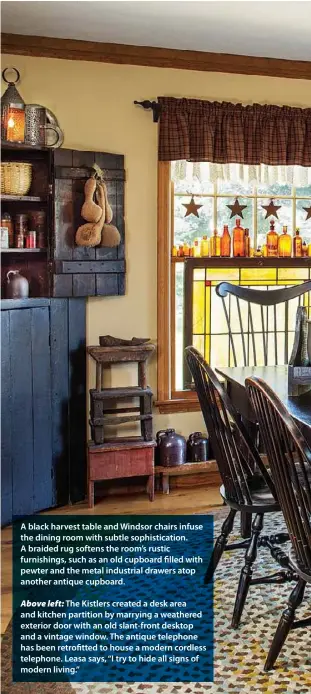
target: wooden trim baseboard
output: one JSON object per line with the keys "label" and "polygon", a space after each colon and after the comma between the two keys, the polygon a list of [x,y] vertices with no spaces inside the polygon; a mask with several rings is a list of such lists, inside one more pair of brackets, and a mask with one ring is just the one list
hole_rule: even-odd
{"label": "wooden trim baseboard", "polygon": [[3,33],[2,38],[2,54],[10,54],[76,60],[166,68],[181,69],[208,72],[219,72],[235,74],[256,75],[311,80],[311,62],[270,58],[204,52],[198,51],[161,48],[97,42]]}

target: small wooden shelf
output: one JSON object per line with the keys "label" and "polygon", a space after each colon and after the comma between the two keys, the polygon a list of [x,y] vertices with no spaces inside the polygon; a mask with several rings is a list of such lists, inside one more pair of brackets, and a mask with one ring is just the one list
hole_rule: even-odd
{"label": "small wooden shelf", "polygon": [[22,196],[6,194],[1,194],[1,201],[6,202],[4,201],[11,202],[24,202],[28,203],[32,202],[36,203],[40,203],[42,204],[47,202],[47,196],[42,197],[38,196]]}
{"label": "small wooden shelf", "polygon": [[1,249],[1,253],[47,253],[47,248],[7,248],[5,249]]}
{"label": "small wooden shelf", "polygon": [[46,151],[50,149],[52,149],[48,147],[44,147],[37,145],[33,145],[22,143],[9,142],[7,141],[2,140],[1,143],[1,149],[18,150],[42,151]]}
{"label": "small wooden shelf", "polygon": [[211,459],[204,462],[198,462],[186,463],[172,467],[166,467],[158,465],[155,466],[154,471],[155,475],[161,475],[162,489],[163,494],[170,494],[170,477],[181,476],[202,473],[218,472],[218,467],[215,459]]}
{"label": "small wooden shelf", "polygon": [[191,257],[171,257],[171,263],[180,263],[182,262],[189,266],[197,268],[203,267],[214,268],[231,268],[236,267],[240,268],[247,267],[307,267],[311,265],[311,256],[307,256],[303,257],[287,257],[289,258],[282,257],[247,257],[243,258],[233,257],[201,257],[195,258]]}

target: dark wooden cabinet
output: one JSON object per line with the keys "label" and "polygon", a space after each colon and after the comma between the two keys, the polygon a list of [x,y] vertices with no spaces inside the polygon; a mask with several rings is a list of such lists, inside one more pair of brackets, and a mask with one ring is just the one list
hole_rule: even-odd
{"label": "dark wooden cabinet", "polygon": [[[2,195],[2,211],[9,212],[14,220],[18,213],[29,213],[33,210],[44,210],[46,217],[46,247],[32,250],[11,248],[2,252],[2,294],[5,298],[6,275],[9,269],[18,269],[30,282],[30,297],[56,297],[60,298],[77,297],[123,295],[125,291],[125,259],[124,208],[124,157],[120,155],[107,154],[99,152],[64,149],[49,149],[3,146],[2,157],[4,161],[23,161],[32,163],[32,183],[29,195],[21,197]],[[115,248],[98,247],[94,248],[79,247],[75,243],[75,233],[79,226],[85,222],[81,217],[80,213],[84,200],[84,183],[92,173],[94,162],[103,170],[108,192],[109,201],[113,210],[113,223],[119,230],[121,237],[121,244]]]}
{"label": "dark wooden cabinet", "polygon": [[2,435],[1,439],[2,455],[1,459],[2,475],[2,524],[10,523],[14,516],[25,516],[58,505],[83,499],[86,491],[86,379],[85,340],[85,299],[29,299],[20,301],[8,300],[2,302],[1,323]]}

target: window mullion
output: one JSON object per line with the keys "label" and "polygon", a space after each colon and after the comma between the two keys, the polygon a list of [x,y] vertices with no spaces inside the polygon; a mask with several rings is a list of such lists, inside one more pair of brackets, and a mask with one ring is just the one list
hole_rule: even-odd
{"label": "window mullion", "polygon": [[216,229],[217,227],[217,180],[214,184],[213,189],[213,229]]}
{"label": "window mullion", "polygon": [[294,185],[292,188],[292,237],[294,237],[296,228],[296,188]]}

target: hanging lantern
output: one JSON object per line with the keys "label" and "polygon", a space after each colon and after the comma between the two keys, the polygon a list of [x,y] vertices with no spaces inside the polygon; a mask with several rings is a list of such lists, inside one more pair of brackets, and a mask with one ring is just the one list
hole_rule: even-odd
{"label": "hanging lantern", "polygon": [[[1,139],[8,142],[23,143],[25,136],[25,103],[15,86],[15,84],[20,80],[20,72],[15,68],[5,68],[2,73],[2,78],[8,85],[7,89],[2,97],[1,104]],[[4,76],[7,72],[12,70],[16,73],[16,77],[15,81],[11,81]]]}

